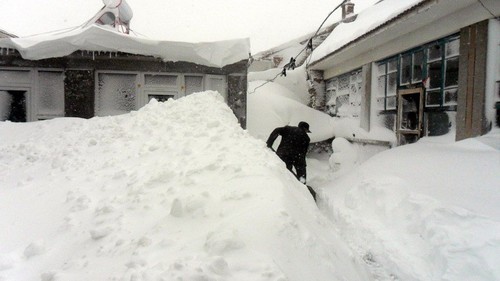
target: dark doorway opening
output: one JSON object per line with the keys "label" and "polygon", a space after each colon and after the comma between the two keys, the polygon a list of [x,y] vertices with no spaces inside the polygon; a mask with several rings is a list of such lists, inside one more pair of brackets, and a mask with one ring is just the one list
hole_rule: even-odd
{"label": "dark doorway opening", "polygon": [[26,112],[27,105],[26,96],[26,91],[12,90],[0,90],[0,121],[6,121],[6,120],[14,122],[27,122],[27,110]]}
{"label": "dark doorway opening", "polygon": [[419,88],[412,89],[398,90],[397,125],[398,144],[402,145],[416,142],[421,136],[422,130],[423,108],[423,90]]}

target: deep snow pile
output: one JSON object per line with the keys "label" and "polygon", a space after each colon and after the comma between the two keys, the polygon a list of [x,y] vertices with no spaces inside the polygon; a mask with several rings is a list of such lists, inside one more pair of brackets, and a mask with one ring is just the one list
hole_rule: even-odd
{"label": "deep snow pile", "polygon": [[240,128],[233,114],[216,92],[202,92],[178,100],[161,103],[153,101],[139,111],[119,116],[88,119],[65,118],[31,123],[0,122],[0,280],[272,280],[369,280],[364,267],[339,239],[328,219],[321,215],[306,188],[295,180],[282,163],[261,141],[253,138]]}
{"label": "deep snow pile", "polygon": [[498,190],[500,179],[500,129],[494,128],[492,132],[482,137],[455,142],[455,133],[452,129],[449,134],[441,137],[425,137],[415,144],[395,148],[375,155],[367,147],[354,144],[344,138],[353,136],[395,142],[394,132],[374,125],[368,133],[359,127],[359,120],[346,118],[332,118],[320,112],[315,112],[300,102],[304,97],[298,79],[305,76],[298,73],[277,79],[262,86],[265,81],[273,78],[279,70],[268,71],[249,75],[249,92],[260,87],[248,97],[249,129],[253,136],[265,139],[274,126],[292,124],[304,119],[311,123],[312,139],[331,134],[336,136],[332,143],[334,154],[330,155],[309,154],[307,160],[308,183],[318,191],[320,209],[330,218],[341,235],[356,253],[365,260],[376,280],[443,281],[483,281],[500,280],[500,206],[500,194]]}
{"label": "deep snow pile", "polygon": [[341,233],[368,263],[372,265],[371,269],[385,281],[388,277],[396,280],[457,281],[483,281],[500,280],[500,209],[498,204],[500,197],[498,190],[500,181],[500,129],[496,129],[486,136],[456,142],[447,136],[423,138],[417,143],[403,146],[379,153],[349,173],[320,187],[321,209],[330,216]]}

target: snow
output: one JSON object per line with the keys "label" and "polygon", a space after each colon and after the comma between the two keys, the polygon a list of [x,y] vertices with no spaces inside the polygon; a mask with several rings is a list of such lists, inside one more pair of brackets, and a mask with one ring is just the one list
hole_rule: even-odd
{"label": "snow", "polygon": [[92,51],[123,52],[134,54],[159,57],[165,61],[186,61],[208,66],[221,67],[249,58],[250,46],[249,39],[237,39],[214,42],[190,43],[183,42],[157,41],[119,33],[102,26],[92,25],[85,28],[75,28],[71,30],[21,38],[0,38],[0,48],[10,48],[18,50],[24,59],[38,60],[69,55],[78,50]]}
{"label": "snow", "polygon": [[405,11],[423,1],[421,0],[384,0],[374,5],[359,12],[355,21],[348,23],[342,23],[337,26],[325,40],[324,42],[315,49],[311,56],[311,64],[320,60],[331,53],[343,47],[352,41],[373,30]]}
{"label": "snow", "polygon": [[[499,280],[500,272],[498,265],[500,261],[500,209],[498,205],[500,198],[498,191],[500,161],[500,130],[496,130],[485,137],[457,142],[444,142],[438,137],[423,138],[415,144],[395,148],[378,154],[333,182],[324,184],[321,189],[324,200],[320,208],[328,214],[340,231],[342,236],[357,248],[361,255],[384,274],[394,276],[399,280]],[[484,138],[495,139],[496,149],[482,142]]]}
{"label": "snow", "polygon": [[[154,100],[138,111],[111,117],[96,117],[91,119],[65,118],[28,123],[0,122],[0,230],[0,280],[298,280],[376,280],[483,281],[500,280],[500,192],[500,129],[496,126],[487,135],[455,142],[453,130],[446,136],[422,138],[416,143],[376,152],[347,140],[354,137],[394,142],[394,132],[373,125],[369,133],[363,130],[355,118],[335,118],[309,108],[304,68],[297,68],[285,77],[277,76],[281,69],[249,74],[248,131],[242,130],[233,114],[216,92],[204,92],[161,103]],[[302,119],[310,123],[313,143],[335,137],[331,144],[334,153],[330,155],[311,153],[308,158],[308,183],[316,189],[319,199],[316,205],[304,185],[296,181],[273,152],[266,148],[264,141],[275,126],[296,125]],[[341,47],[360,34],[356,22],[364,22],[365,26],[374,27],[418,2],[386,0],[376,5],[387,5],[383,14],[361,13],[355,22],[340,25],[322,46],[324,54]],[[183,43],[114,38],[121,47],[150,53],[163,43],[174,47],[173,55],[222,65],[231,59],[199,51],[194,45],[187,46],[190,54],[184,53]],[[62,50],[45,50],[49,53],[73,48],[72,43],[93,46],[88,42],[73,42],[65,36],[54,39]],[[88,35],[109,35],[109,30],[92,28],[83,32]],[[22,48],[41,43],[38,39],[20,43]],[[243,49],[237,39],[234,55]],[[322,57],[317,48],[315,58]]]}
{"label": "snow", "polygon": [[163,103],[154,100],[138,111],[111,117],[96,117],[91,119],[65,118],[27,123],[0,122],[0,228],[5,231],[0,232],[0,280],[346,280],[369,280],[367,267],[342,241],[327,218],[321,214],[304,185],[298,182],[263,141],[254,138],[241,128],[231,111],[217,92],[203,92]]}
{"label": "snow", "polygon": [[[0,228],[8,231],[0,232],[0,280],[231,280],[498,280],[500,256],[500,216],[498,187],[500,162],[500,129],[496,128],[483,137],[454,142],[453,132],[446,136],[422,138],[419,142],[387,150],[370,157],[339,135],[362,131],[352,120],[342,121],[321,114],[313,115],[292,91],[276,82],[270,82],[249,96],[250,124],[256,125],[255,117],[280,106],[268,123],[292,123],[305,117],[311,123],[312,137],[337,136],[332,144],[336,152],[330,157],[312,153],[308,159],[308,183],[317,190],[319,198],[317,207],[305,187],[294,179],[274,153],[267,149],[263,140],[252,136],[256,132],[242,130],[221,96],[213,92],[200,93],[162,103],[153,101],[141,110],[114,117],[97,117],[90,119],[64,118],[28,123],[0,122]],[[297,73],[279,80],[282,84],[301,76]],[[341,123],[351,124],[341,129]],[[262,129],[261,138],[267,137]]]}
{"label": "snow", "polygon": [[351,137],[384,140],[394,143],[394,133],[381,127],[374,127],[369,133],[359,127],[359,120],[352,118],[339,118],[326,117],[318,112],[313,116],[306,105],[297,102],[303,98],[299,92],[294,92],[280,84],[297,84],[298,73],[277,79],[262,86],[262,82],[271,80],[280,69],[249,75],[250,84],[249,90],[259,87],[255,92],[249,95],[249,131],[254,137],[266,139],[273,126],[288,124],[296,125],[297,120],[304,119],[311,123],[312,137],[317,140],[324,138],[318,136],[336,136],[331,145],[334,152],[330,157],[311,153],[308,158],[308,183],[316,189],[319,197],[318,208],[328,216],[341,236],[349,246],[368,266],[374,280],[500,280],[500,217],[498,185],[500,181],[500,128],[495,128],[485,136],[455,142],[455,130],[444,136],[423,138],[416,143],[391,149],[352,143],[345,139]]}
{"label": "snow", "polygon": [[359,119],[351,118],[334,118],[323,112],[308,107],[309,96],[304,65],[294,70],[288,70],[286,76],[279,75],[283,69],[272,69],[260,72],[249,72],[248,77],[248,101],[247,110],[249,118],[247,124],[250,135],[265,141],[274,128],[287,125],[296,125],[301,121],[309,122],[311,133],[311,142],[320,142],[335,137],[342,137],[380,140],[395,143],[395,137],[393,132],[381,126],[374,126],[369,132],[359,127]]}

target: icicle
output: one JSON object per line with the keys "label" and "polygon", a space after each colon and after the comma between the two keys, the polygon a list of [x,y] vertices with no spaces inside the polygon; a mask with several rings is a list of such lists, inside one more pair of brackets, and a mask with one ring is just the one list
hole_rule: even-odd
{"label": "icicle", "polygon": [[92,51],[92,59],[95,60],[95,51]]}

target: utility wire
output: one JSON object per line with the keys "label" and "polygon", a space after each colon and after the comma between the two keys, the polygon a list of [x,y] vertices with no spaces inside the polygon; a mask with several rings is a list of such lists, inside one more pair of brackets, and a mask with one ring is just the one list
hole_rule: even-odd
{"label": "utility wire", "polygon": [[311,55],[313,50],[312,40],[316,37],[325,23],[332,14],[346,2],[349,0],[343,0],[342,2],[331,11],[323,21],[314,34],[308,41],[306,45],[296,56],[291,58],[289,63],[288,63],[284,66],[282,71],[279,73],[273,78],[256,87],[253,91],[248,94],[253,94],[259,88],[271,82],[273,82],[280,76],[286,76],[286,70],[295,69],[296,65],[296,60],[305,50],[309,49],[312,51],[309,55],[309,62],[306,62],[306,67],[307,67],[311,59]]}
{"label": "utility wire", "polygon": [[482,1],[480,0],[477,1],[482,5],[482,7],[490,13],[495,19],[500,20],[500,15],[494,15],[492,11],[486,7]]}

